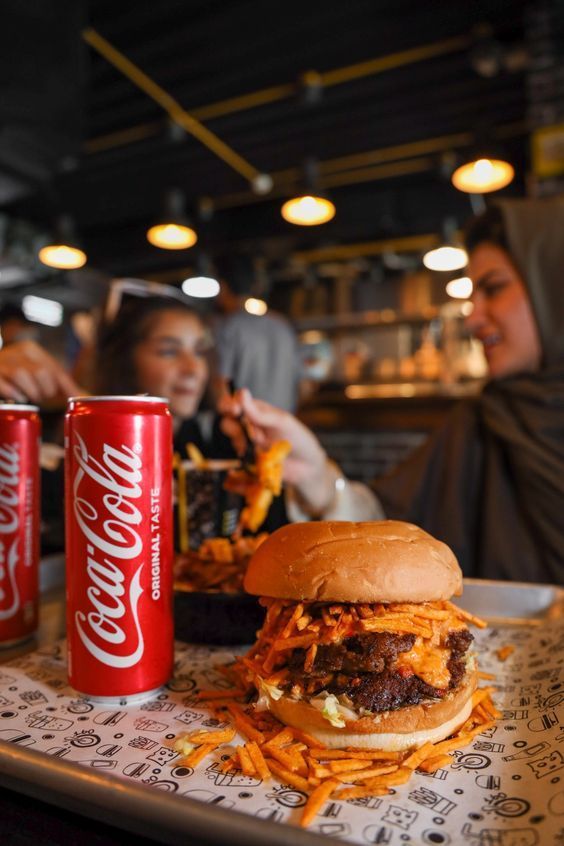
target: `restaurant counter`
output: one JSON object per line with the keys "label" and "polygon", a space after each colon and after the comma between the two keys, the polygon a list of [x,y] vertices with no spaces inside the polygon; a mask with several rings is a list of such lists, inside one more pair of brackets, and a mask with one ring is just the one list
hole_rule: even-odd
{"label": "restaurant counter", "polygon": [[316,433],[329,456],[339,464],[348,478],[369,483],[373,479],[382,475],[403,460],[443,423],[448,413],[457,401],[477,395],[481,386],[481,382],[473,381],[446,386],[436,382],[408,382],[348,385],[323,388],[302,403],[298,415],[301,420]]}

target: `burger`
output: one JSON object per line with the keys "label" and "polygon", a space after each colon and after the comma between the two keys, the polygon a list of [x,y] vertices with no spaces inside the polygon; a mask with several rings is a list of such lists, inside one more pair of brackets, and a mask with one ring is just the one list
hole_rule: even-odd
{"label": "burger", "polygon": [[473,639],[467,624],[472,617],[449,602],[451,597],[462,593],[462,572],[451,549],[413,524],[395,521],[361,522],[330,522],[294,523],[275,531],[253,554],[243,584],[249,593],[259,595],[266,610],[265,621],[250,652],[241,661],[240,670],[258,692],[255,708],[268,710],[284,724],[305,731],[329,747],[349,747],[401,751],[441,740],[455,733],[470,716],[477,675],[474,658],[468,652]]}

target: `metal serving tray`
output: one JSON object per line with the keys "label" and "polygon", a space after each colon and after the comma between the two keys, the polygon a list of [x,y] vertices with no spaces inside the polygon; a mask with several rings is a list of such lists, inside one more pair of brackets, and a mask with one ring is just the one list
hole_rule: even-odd
{"label": "metal serving tray", "polygon": [[[183,842],[247,845],[270,844],[274,846],[313,846],[327,841],[326,836],[237,811],[237,799],[232,810],[212,801],[197,801],[186,796],[176,795],[126,779],[115,777],[103,770],[71,763],[56,755],[37,752],[27,747],[21,731],[18,737],[11,738],[11,742],[0,741],[0,785],[56,806],[168,844]],[[554,586],[510,583],[476,580],[466,580],[464,596],[456,600],[459,605],[497,625],[522,626],[534,636],[531,628],[558,616],[562,610],[564,591]],[[399,831],[394,833],[394,843],[399,843]],[[10,670],[9,665],[1,669]]]}
{"label": "metal serving tray", "polygon": [[498,581],[466,578],[462,596],[452,598],[456,605],[484,619],[491,625],[516,625],[537,626],[547,619],[553,619],[564,616],[564,589],[554,585]]}
{"label": "metal serving tray", "polygon": [[319,846],[327,840],[322,836],[231,811],[220,806],[207,804],[185,797],[179,797],[150,787],[124,781],[23,747],[0,741],[0,784],[4,787],[50,804],[155,840],[160,843],[176,846],[180,843],[229,844],[236,846]]}

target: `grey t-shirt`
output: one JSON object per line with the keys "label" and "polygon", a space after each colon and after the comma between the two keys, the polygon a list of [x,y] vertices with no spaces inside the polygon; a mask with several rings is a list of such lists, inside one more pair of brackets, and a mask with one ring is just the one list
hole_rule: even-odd
{"label": "grey t-shirt", "polygon": [[263,316],[252,315],[244,311],[239,311],[222,319],[216,329],[216,339],[220,371],[223,376],[232,380],[235,388],[247,387],[254,396],[286,410],[294,411],[296,407],[300,364],[299,363],[297,339],[293,329],[286,319],[279,315],[269,313]]}

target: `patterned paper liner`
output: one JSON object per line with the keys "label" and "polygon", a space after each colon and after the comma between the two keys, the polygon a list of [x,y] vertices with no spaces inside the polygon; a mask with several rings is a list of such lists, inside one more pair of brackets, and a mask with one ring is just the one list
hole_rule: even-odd
{"label": "patterned paper liner", "polygon": [[[418,773],[389,796],[325,803],[310,828],[314,832],[360,844],[470,844],[474,846],[541,846],[564,843],[564,621],[554,622],[537,627],[499,627],[475,633],[481,669],[497,677],[496,703],[504,717],[495,726],[476,737],[471,746],[454,754],[452,766],[430,774]],[[197,691],[229,684],[215,667],[232,659],[233,650],[177,643],[175,676],[166,689],[144,705],[126,709],[97,707],[78,698],[67,684],[64,644],[53,647],[29,654],[0,668],[0,739],[17,744],[160,789],[282,823],[297,824],[306,796],[298,790],[278,783],[220,771],[221,763],[229,752],[221,750],[205,759],[195,770],[175,765],[180,756],[168,747],[172,738],[183,730],[218,727],[218,722],[196,697]],[[509,644],[516,648],[503,663],[496,652]]]}

